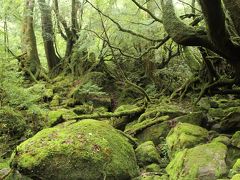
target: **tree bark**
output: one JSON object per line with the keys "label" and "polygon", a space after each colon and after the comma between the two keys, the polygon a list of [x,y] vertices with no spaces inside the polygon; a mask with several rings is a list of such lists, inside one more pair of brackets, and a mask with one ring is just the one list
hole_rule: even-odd
{"label": "tree bark", "polygon": [[172,39],[179,44],[186,46],[201,46],[211,50],[227,60],[232,66],[235,70],[235,75],[238,80],[240,77],[240,63],[239,59],[240,55],[240,46],[237,44],[232,42],[228,31],[225,24],[225,15],[222,6],[221,0],[199,0],[203,13],[207,26],[207,31],[199,30],[185,24],[176,16],[172,0],[162,0],[161,3],[163,10],[163,22],[165,29]]}
{"label": "tree bark", "polygon": [[44,43],[45,52],[48,64],[48,67],[50,72],[59,64],[60,60],[56,53],[54,45],[54,36],[52,20],[51,14],[51,10],[49,6],[45,1],[46,0],[38,0],[39,6],[40,6],[41,16],[42,31],[42,35]]}
{"label": "tree bark", "polygon": [[39,71],[40,67],[40,62],[38,54],[37,46],[36,42],[36,38],[34,30],[33,15],[35,1],[33,0],[26,0],[25,3],[24,10],[24,14],[22,26],[22,38],[21,36],[22,50],[23,54],[25,54],[24,58],[22,58],[20,63],[23,70],[27,72],[31,72],[35,77],[38,76]]}

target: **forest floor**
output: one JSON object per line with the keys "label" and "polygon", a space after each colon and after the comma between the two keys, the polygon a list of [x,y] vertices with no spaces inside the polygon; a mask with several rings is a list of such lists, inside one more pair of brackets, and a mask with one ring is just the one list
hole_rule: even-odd
{"label": "forest floor", "polygon": [[203,97],[196,106],[189,99],[185,99],[180,102],[176,99],[170,101],[168,96],[152,97],[150,103],[140,98],[136,99],[134,95],[118,98],[114,98],[102,92],[91,90],[91,85],[84,90],[79,90],[78,82],[72,83],[66,78],[58,78],[52,84],[46,83],[41,83],[34,85],[33,91],[39,92],[38,109],[29,113],[24,106],[18,110],[5,107],[0,111],[1,125],[3,129],[1,133],[1,140],[6,142],[1,143],[0,179],[112,179],[142,179],[153,180],[170,179],[174,180],[183,179],[231,179],[236,180],[240,178],[240,99],[233,96],[225,96]]}

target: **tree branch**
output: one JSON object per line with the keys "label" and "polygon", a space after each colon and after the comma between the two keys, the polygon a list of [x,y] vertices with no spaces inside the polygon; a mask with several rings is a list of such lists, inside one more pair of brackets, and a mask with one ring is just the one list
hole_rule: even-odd
{"label": "tree branch", "polygon": [[162,20],[158,18],[148,9],[139,4],[136,0],[132,0],[132,2],[133,2],[141,9],[146,12],[155,20],[161,23],[162,23]]}
{"label": "tree branch", "polygon": [[99,9],[92,4],[91,2],[87,1],[92,7],[102,15],[107,18],[111,21],[118,27],[119,31],[121,31],[132,35],[146,40],[154,42],[159,42],[163,40],[161,39],[153,39],[145,36],[141,34],[135,32],[131,30],[123,28],[119,23],[109,16],[105,14]]}

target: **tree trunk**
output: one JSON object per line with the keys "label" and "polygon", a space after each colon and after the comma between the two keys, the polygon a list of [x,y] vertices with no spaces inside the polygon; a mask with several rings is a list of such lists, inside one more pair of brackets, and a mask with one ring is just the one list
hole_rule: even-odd
{"label": "tree trunk", "polygon": [[[239,59],[240,55],[240,45],[232,41],[232,40],[225,23],[226,15],[223,10],[222,4],[221,0],[199,0],[202,9],[203,15],[205,19],[207,25],[207,29],[206,31],[188,26],[179,20],[176,15],[173,4],[173,0],[162,0],[163,18],[163,22],[165,29],[172,39],[176,42],[185,46],[201,46],[213,51],[214,52],[227,60],[230,65],[235,69],[235,76],[238,80],[240,77],[240,63]],[[231,17],[236,17],[235,11],[233,12],[229,12]],[[230,10],[231,7],[228,4],[227,6]],[[236,25],[235,28],[239,26]],[[236,0],[233,1],[236,2]],[[237,6],[234,7],[237,8]]]}
{"label": "tree trunk", "polygon": [[56,53],[54,45],[54,36],[52,20],[50,7],[49,6],[45,1],[46,0],[38,0],[39,6],[40,6],[41,16],[42,31],[42,35],[44,43],[45,52],[48,64],[48,67],[50,72],[59,64],[60,60]]}
{"label": "tree trunk", "polygon": [[22,58],[21,62],[20,62],[22,70],[26,72],[27,74],[31,73],[36,77],[40,71],[39,72],[40,66],[40,60],[39,60],[35,34],[33,24],[33,20],[34,2],[35,4],[34,0],[26,0],[25,3],[24,12],[24,16],[22,26],[22,50],[23,54],[25,54],[24,58]]}

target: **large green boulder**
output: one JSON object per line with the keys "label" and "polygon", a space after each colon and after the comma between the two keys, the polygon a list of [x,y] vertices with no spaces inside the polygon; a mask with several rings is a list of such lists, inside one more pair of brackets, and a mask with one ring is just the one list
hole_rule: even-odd
{"label": "large green boulder", "polygon": [[29,139],[18,146],[15,153],[12,158],[11,167],[18,170],[22,174],[35,179],[41,179],[50,180],[54,179],[63,180],[69,179],[73,180],[78,179],[90,180],[107,179],[129,179],[139,175],[139,170],[136,161],[134,150],[125,137],[118,133],[116,130],[106,123],[94,120],[83,120],[75,123],[74,121],[61,124],[52,128],[45,129],[36,134],[35,136]]}
{"label": "large green boulder", "polygon": [[175,157],[169,164],[166,169],[166,170],[169,175],[171,180],[191,180],[196,179],[209,180],[213,180],[218,178],[227,173],[227,166],[225,162],[226,155],[227,153],[227,149],[226,145],[223,144],[218,142],[214,142],[214,143],[205,144],[196,146],[196,147],[190,149],[186,149],[177,153]]}
{"label": "large green boulder", "polygon": [[185,148],[189,148],[193,147],[198,144],[206,142],[208,137],[208,131],[205,129],[199,126],[194,125],[186,123],[179,123],[171,130],[166,138],[166,142],[168,146],[169,150],[169,156],[172,157],[173,157],[175,153],[184,149]]}

